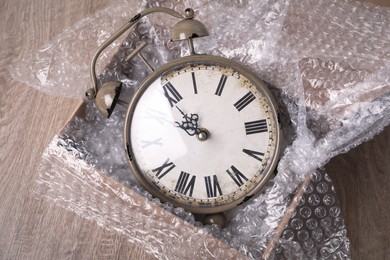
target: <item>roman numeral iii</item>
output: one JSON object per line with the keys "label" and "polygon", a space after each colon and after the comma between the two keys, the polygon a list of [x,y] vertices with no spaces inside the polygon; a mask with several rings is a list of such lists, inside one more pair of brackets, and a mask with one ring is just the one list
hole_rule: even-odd
{"label": "roman numeral iii", "polygon": [[170,82],[169,82],[163,86],[164,94],[166,98],[167,98],[170,105],[172,107],[181,100],[183,99],[179,92],[178,92]]}
{"label": "roman numeral iii", "polygon": [[187,196],[192,197],[194,187],[196,179],[196,176],[192,176],[190,180],[189,181],[190,174],[187,173],[182,171],[177,182],[175,189],[174,188],[175,191]]}
{"label": "roman numeral iii", "polygon": [[268,131],[266,118],[261,120],[253,121],[249,122],[245,122],[245,127],[246,135],[254,134],[259,133],[266,132]]}
{"label": "roman numeral iii", "polygon": [[231,168],[227,170],[227,172],[229,175],[238,186],[242,186],[244,184],[244,180],[247,181],[248,181],[248,178],[238,170],[235,166],[231,166]]}
{"label": "roman numeral iii", "polygon": [[167,159],[163,164],[163,165],[152,170],[156,175],[157,178],[160,179],[163,177],[175,167],[175,165],[174,163],[169,161],[169,159]]}
{"label": "roman numeral iii", "polygon": [[209,176],[204,177],[207,195],[208,198],[213,197],[221,196],[222,194],[221,188],[217,177],[216,175],[211,176],[213,177]]}
{"label": "roman numeral iii", "polygon": [[256,97],[255,96],[252,92],[249,92],[245,95],[234,104],[234,105],[238,111],[240,111],[253,101]]}

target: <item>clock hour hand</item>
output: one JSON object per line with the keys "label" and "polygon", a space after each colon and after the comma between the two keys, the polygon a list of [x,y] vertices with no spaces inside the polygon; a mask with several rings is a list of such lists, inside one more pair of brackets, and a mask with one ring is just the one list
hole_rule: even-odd
{"label": "clock hour hand", "polygon": [[176,106],[176,107],[182,115],[183,116],[182,121],[181,123],[177,122],[178,121],[175,122],[176,126],[184,130],[188,135],[193,136],[199,131],[198,128],[198,124],[199,116],[196,114],[185,114],[180,108]]}
{"label": "clock hour hand", "polygon": [[176,126],[184,130],[189,136],[194,136],[195,134],[199,141],[206,141],[209,136],[210,135],[207,129],[201,128],[198,127],[198,122],[199,118],[198,114],[185,114],[177,105],[176,107],[182,115],[184,117],[183,118],[181,123],[177,122],[178,121],[175,122]]}

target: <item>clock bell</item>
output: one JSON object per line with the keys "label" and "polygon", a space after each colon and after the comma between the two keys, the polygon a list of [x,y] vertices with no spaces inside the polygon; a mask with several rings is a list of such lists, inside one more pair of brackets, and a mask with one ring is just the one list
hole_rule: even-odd
{"label": "clock bell", "polygon": [[[101,45],[94,55],[90,67],[90,75],[92,83],[92,87],[86,93],[87,99],[94,100],[97,108],[103,117],[108,118],[110,117],[117,103],[122,104],[128,104],[125,102],[119,99],[123,82],[117,81],[110,81],[106,82],[99,87],[96,72],[96,63],[99,57],[104,50],[124,33],[131,28],[143,17],[153,13],[164,13],[177,18],[181,19],[171,30],[171,41],[176,41],[187,40],[189,46],[190,54],[195,54],[193,43],[192,39],[209,35],[205,26],[199,21],[194,18],[194,10],[190,8],[186,8],[184,16],[177,12],[171,9],[162,7],[154,7],[145,10],[142,12],[136,15],[127,23],[119,29]],[[150,70],[154,70],[144,57],[141,52],[147,43],[143,43],[126,58],[129,60],[138,55]]]}

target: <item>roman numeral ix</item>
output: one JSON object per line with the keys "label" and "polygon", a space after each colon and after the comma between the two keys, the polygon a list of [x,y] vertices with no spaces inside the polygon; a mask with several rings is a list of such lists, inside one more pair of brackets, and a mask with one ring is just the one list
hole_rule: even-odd
{"label": "roman numeral ix", "polygon": [[190,174],[187,173],[182,171],[177,182],[175,189],[174,188],[175,191],[187,196],[192,197],[194,187],[196,179],[196,176],[192,176],[190,180],[189,181]]}
{"label": "roman numeral ix", "polygon": [[169,161],[169,159],[167,159],[163,164],[163,165],[152,170],[156,175],[157,178],[160,179],[163,177],[175,167],[175,165],[174,163]]}
{"label": "roman numeral ix", "polygon": [[246,135],[254,134],[259,133],[266,132],[268,131],[266,118],[261,120],[253,121],[249,122],[245,122],[245,127]]}
{"label": "roman numeral ix", "polygon": [[252,92],[249,92],[245,95],[234,104],[234,105],[238,111],[240,111],[253,101],[256,97],[255,96]]}
{"label": "roman numeral ix", "polygon": [[208,198],[213,197],[217,197],[219,193],[219,196],[223,195],[222,194],[221,188],[217,177],[216,175],[211,176],[213,177],[209,176],[204,177],[207,195]]}
{"label": "roman numeral ix", "polygon": [[181,95],[179,93],[169,81],[168,83],[163,86],[164,94],[166,98],[167,98],[170,105],[172,107],[181,100],[183,99]]}

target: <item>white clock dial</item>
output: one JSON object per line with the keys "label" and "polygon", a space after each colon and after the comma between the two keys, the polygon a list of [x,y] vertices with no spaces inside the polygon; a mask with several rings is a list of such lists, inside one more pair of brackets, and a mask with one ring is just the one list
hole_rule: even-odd
{"label": "white clock dial", "polygon": [[167,200],[192,210],[204,208],[206,213],[213,209],[240,202],[247,196],[252,194],[269,175],[270,167],[273,163],[278,144],[277,135],[278,128],[274,109],[267,95],[252,81],[238,71],[213,63],[195,63],[197,64],[177,66],[155,78],[142,92],[134,103],[127,130],[129,151],[133,168],[142,175],[142,180]]}

